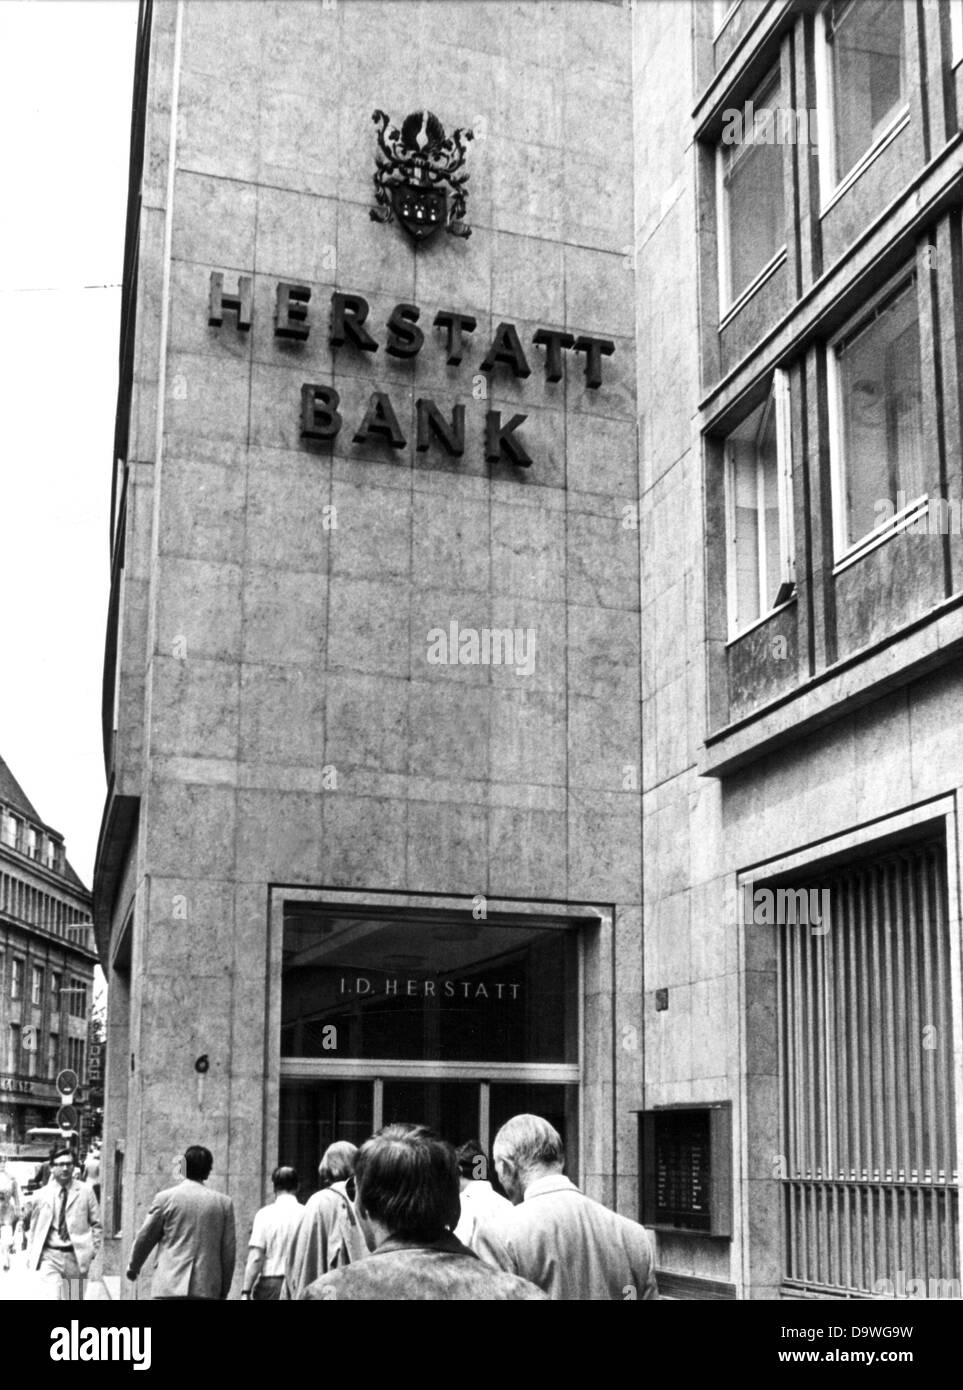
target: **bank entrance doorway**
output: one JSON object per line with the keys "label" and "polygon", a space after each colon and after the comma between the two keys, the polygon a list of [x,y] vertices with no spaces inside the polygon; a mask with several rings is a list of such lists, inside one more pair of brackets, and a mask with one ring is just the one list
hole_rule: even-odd
{"label": "bank entrance doorway", "polygon": [[469,913],[356,909],[298,903],[285,908],[282,969],[280,1090],[277,1161],[297,1167],[305,1194],[315,1189],[319,1158],[330,1143],[345,1139],[357,1145],[386,1123],[427,1123],[455,1145],[475,1139],[489,1157],[495,1132],[511,1115],[526,1112],[542,1115],[559,1130],[566,1144],[568,1174],[579,1180],[579,939],[571,922],[529,918],[474,921]]}

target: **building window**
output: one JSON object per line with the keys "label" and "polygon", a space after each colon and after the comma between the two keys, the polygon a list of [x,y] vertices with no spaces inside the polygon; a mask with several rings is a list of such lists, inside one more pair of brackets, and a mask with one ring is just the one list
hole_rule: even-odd
{"label": "building window", "polygon": [[31,1004],[38,1007],[42,1004],[43,976],[43,969],[36,967],[32,967],[31,974]]}
{"label": "building window", "polygon": [[353,910],[291,903],[284,917],[280,1023],[281,1085],[279,1120],[279,1149],[311,1172],[325,1145],[339,1138],[356,1142],[381,1125],[416,1114],[448,1135],[478,1135],[483,1148],[512,1113],[541,1113],[562,1132],[573,1167],[578,1163],[578,935],[559,920],[474,921],[469,914],[436,912],[426,916],[387,909]]}
{"label": "building window", "polygon": [[67,1066],[76,1072],[79,1079],[83,1080],[84,1074],[84,1062],[85,1042],[82,1038],[67,1037]]}
{"label": "building window", "polygon": [[963,61],[963,0],[951,0],[951,29],[952,47],[951,52],[953,67]]}
{"label": "building window", "polygon": [[76,977],[71,977],[67,1008],[70,1015],[77,1018],[85,1018],[87,1011],[87,987],[84,981]]}
{"label": "building window", "polygon": [[784,149],[778,135],[781,85],[779,72],[775,69],[751,97],[752,120],[740,118],[726,122],[717,151],[719,206],[719,242],[721,308],[722,314],[750,288],[785,253],[786,231],[784,200]]}
{"label": "building window", "polygon": [[922,371],[915,275],[879,301],[869,314],[831,343],[828,358],[830,394],[830,442],[833,466],[835,547],[837,557],[893,532],[902,516],[923,498]]}
{"label": "building window", "polygon": [[903,4],[890,0],[847,0],[828,5],[824,12],[822,61],[818,65],[820,107],[828,117],[821,127],[826,134],[821,153],[823,198],[852,172],[863,158],[888,136],[908,111]]}
{"label": "building window", "polygon": [[23,971],[23,962],[17,958],[13,958],[11,964],[11,980],[10,995],[11,999],[17,999],[21,997],[22,993]]}
{"label": "building window", "polygon": [[53,1012],[59,1012],[60,1006],[60,994],[62,979],[60,974],[56,972],[51,972],[51,1008]]}
{"label": "building window", "polygon": [[794,589],[791,458],[788,380],[785,373],[777,370],[769,396],[725,440],[727,527],[727,590],[730,640],[787,601]]}
{"label": "building window", "polygon": [[59,1070],[59,1034],[55,1032],[51,1032],[48,1037],[47,1063],[46,1072],[48,1077],[55,1077]]}
{"label": "building window", "polygon": [[56,866],[57,858],[57,845],[55,841],[49,837],[45,837],[44,842],[43,861],[46,866],[52,869]]}
{"label": "building window", "polygon": [[17,1073],[20,1068],[21,1047],[20,1042],[20,1024],[11,1024],[9,1029],[7,1059],[7,1071],[11,1073]]}
{"label": "building window", "polygon": [[726,26],[742,0],[713,0],[713,33],[716,38]]}
{"label": "building window", "polygon": [[17,841],[18,823],[16,817],[4,811],[0,817],[0,841],[13,848],[17,848]]}
{"label": "building window", "polygon": [[37,853],[38,837],[35,829],[31,826],[27,826],[24,839],[24,850],[27,855],[32,858],[37,858]]}
{"label": "building window", "polygon": [[783,1169],[780,1174],[785,1218],[784,1278],[791,1287],[841,1296],[894,1294],[900,1275],[931,1289],[933,1280],[959,1278],[957,1151],[953,1120],[953,964],[948,923],[945,853],[942,843],[902,845],[897,851],[847,867],[807,886],[810,905],[818,903],[819,928],[814,930],[812,914],[777,928],[779,1048]]}

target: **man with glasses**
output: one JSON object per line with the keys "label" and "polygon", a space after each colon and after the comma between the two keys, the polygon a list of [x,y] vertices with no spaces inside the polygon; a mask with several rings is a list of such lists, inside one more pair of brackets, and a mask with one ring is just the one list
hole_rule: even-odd
{"label": "man with glasses", "polygon": [[85,1278],[101,1243],[101,1223],[98,1203],[91,1187],[75,1178],[75,1159],[71,1148],[64,1146],[53,1151],[51,1162],[51,1179],[33,1201],[29,1214],[29,1239],[27,1253],[27,1267],[38,1274],[44,1293],[40,1296],[50,1299],[82,1299]]}

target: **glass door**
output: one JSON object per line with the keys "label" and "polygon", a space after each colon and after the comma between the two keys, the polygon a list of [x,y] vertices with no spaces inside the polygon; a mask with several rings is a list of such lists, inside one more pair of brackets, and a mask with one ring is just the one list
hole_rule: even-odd
{"label": "glass door", "polygon": [[339,1141],[349,1141],[359,1147],[372,1133],[374,1126],[372,1083],[366,1081],[286,1080],[282,1083],[277,1163],[296,1167],[300,1180],[299,1196],[303,1199],[318,1189],[318,1167],[323,1154],[330,1144]]}
{"label": "glass door", "polygon": [[284,1079],[282,1083],[277,1163],[292,1164],[300,1174],[302,1197],[317,1189],[317,1169],[324,1151],[333,1142],[346,1140],[359,1146],[376,1130],[389,1123],[405,1122],[429,1125],[456,1147],[472,1139],[491,1157],[491,1143],[500,1126],[515,1114],[532,1112],[545,1118],[561,1133],[567,1154],[566,1173],[578,1183],[578,1086],[517,1080],[485,1081],[418,1076],[384,1079],[374,1076],[362,1079]]}
{"label": "glass door", "polygon": [[405,1122],[425,1124],[435,1130],[456,1147],[470,1139],[479,1140],[479,1084],[474,1082],[410,1079],[385,1081],[383,1088],[382,1124]]}

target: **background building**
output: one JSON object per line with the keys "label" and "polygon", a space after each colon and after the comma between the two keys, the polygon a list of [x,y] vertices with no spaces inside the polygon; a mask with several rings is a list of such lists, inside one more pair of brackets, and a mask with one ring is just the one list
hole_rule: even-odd
{"label": "background building", "polygon": [[63,836],[43,822],[2,758],[0,758],[0,1077],[0,1148],[14,1156],[21,1148],[37,1149],[26,1140],[29,1128],[54,1126],[61,1100],[54,1083],[59,1071],[70,1067],[86,1085],[88,1034],[96,957],[91,916],[91,897],[65,857]]}

